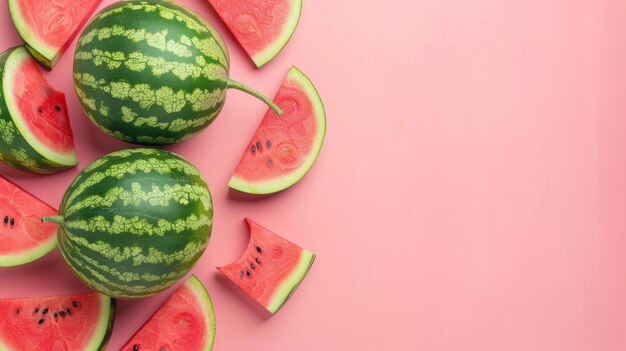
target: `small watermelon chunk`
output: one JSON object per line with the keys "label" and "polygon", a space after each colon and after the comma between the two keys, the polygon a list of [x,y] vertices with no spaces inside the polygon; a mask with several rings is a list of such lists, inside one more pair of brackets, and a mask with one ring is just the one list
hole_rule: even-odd
{"label": "small watermelon chunk", "polygon": [[297,182],[309,171],[319,154],[324,140],[326,129],[326,117],[323,103],[312,82],[296,67],[292,67],[273,101],[283,110],[283,115],[277,116],[273,111],[269,110],[249,143],[228,185],[233,189],[250,194],[268,194],[284,190]]}
{"label": "small watermelon chunk", "polygon": [[242,257],[237,261],[229,265],[216,268],[221,272],[248,295],[264,307],[271,313],[275,314],[291,296],[306,276],[314,262],[316,256],[311,252],[300,247],[247,218],[245,218],[250,230],[250,241]]}
{"label": "small watermelon chunk", "polygon": [[4,177],[0,176],[0,243],[0,267],[6,267],[15,266],[31,262],[47,254],[56,247],[56,224],[50,223],[41,223],[41,217],[58,215],[56,210]]}
{"label": "small watermelon chunk", "polygon": [[0,350],[13,351],[49,350],[54,351],[67,351],[74,350],[87,351],[104,349],[111,335],[115,314],[115,300],[95,292],[58,296],[9,299],[0,300]]}
{"label": "small watermelon chunk", "polygon": [[211,350],[214,342],[216,321],[212,302],[204,286],[195,276],[191,275],[186,282],[177,289],[169,298],[120,350],[125,351],[152,350],[183,351],[190,351]]}
{"label": "small watermelon chunk", "polygon": [[48,68],[52,68],[67,49],[76,35],[99,5],[102,0],[9,0],[9,7],[12,19],[18,32],[26,44],[27,48],[36,59]]}
{"label": "small watermelon chunk", "polygon": [[19,46],[6,51],[0,55],[0,71],[2,75],[2,85],[0,89],[0,160],[16,168],[42,173],[52,173],[75,166],[77,163],[72,130],[70,125],[67,106],[64,94],[54,89],[45,79],[39,67],[23,46]]}
{"label": "small watermelon chunk", "polygon": [[296,30],[301,14],[302,0],[240,0],[236,1],[228,0],[209,0],[210,3],[235,37],[254,62],[257,67],[261,67],[275,57],[286,45]]}

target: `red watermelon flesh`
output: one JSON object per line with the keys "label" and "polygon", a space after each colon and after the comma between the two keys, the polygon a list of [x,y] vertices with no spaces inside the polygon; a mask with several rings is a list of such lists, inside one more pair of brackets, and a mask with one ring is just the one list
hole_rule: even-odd
{"label": "red watermelon flesh", "polygon": [[9,0],[10,12],[17,30],[31,52],[40,62],[49,68],[53,67],[69,46],[72,40],[78,32],[85,24],[102,0]]}
{"label": "red watermelon flesh", "polygon": [[180,286],[128,342],[122,347],[122,351],[154,350],[179,351],[212,350],[215,334],[215,315],[211,299],[200,281],[193,274],[184,284]]}
{"label": "red watermelon flesh", "polygon": [[230,187],[239,191],[254,194],[264,194],[273,193],[287,188],[299,181],[311,168],[319,153],[322,146],[326,130],[326,118],[322,101],[311,81],[297,68],[292,67],[273,101],[283,110],[283,115],[277,116],[272,110],[268,111],[248,145],[229,183]]}
{"label": "red watermelon flesh", "polygon": [[302,0],[208,0],[228,27],[234,36],[259,68],[278,54],[287,43],[295,31],[301,15]]}
{"label": "red watermelon flesh", "polygon": [[250,241],[242,257],[236,262],[226,266],[216,268],[221,272],[248,295],[255,300],[273,314],[277,312],[291,296],[306,276],[316,257],[313,253],[300,247],[247,218],[245,218],[250,230]]}
{"label": "red watermelon flesh", "polygon": [[108,297],[94,292],[80,294],[45,297],[10,299],[0,300],[0,350],[22,351],[43,350],[50,351],[103,350],[108,340],[112,330],[115,313],[115,300]]}
{"label": "red watermelon flesh", "polygon": [[0,243],[0,267],[14,266],[30,262],[37,259],[50,252],[56,245],[56,224],[44,223],[40,222],[43,216],[53,216],[59,213],[51,207],[4,177],[0,176]]}

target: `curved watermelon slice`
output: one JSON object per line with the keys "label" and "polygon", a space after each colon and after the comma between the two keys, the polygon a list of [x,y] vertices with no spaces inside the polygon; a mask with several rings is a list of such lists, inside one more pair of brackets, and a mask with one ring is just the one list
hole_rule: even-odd
{"label": "curved watermelon slice", "polygon": [[302,6],[302,0],[208,0],[244,49],[259,68],[271,60],[283,49],[294,33],[300,19]]}
{"label": "curved watermelon slice", "polygon": [[31,262],[45,255],[54,249],[56,245],[56,224],[42,223],[40,219],[44,216],[58,215],[57,211],[20,187],[0,175],[0,243],[0,267],[6,267],[15,266]]}
{"label": "curved watermelon slice", "polygon": [[55,65],[66,50],[77,33],[85,24],[102,0],[8,0],[9,7],[12,19],[18,32],[26,44],[26,46],[33,56],[44,65],[51,69]]}
{"label": "curved watermelon slice", "polygon": [[249,143],[243,156],[228,184],[232,189],[251,194],[268,194],[284,190],[297,182],[309,171],[319,154],[324,140],[326,129],[326,117],[323,103],[312,82],[296,67],[292,67],[273,101],[283,110],[283,115],[277,116],[273,111],[269,110]]}
{"label": "curved watermelon slice", "polygon": [[68,115],[68,111],[64,94],[55,90],[45,79],[39,67],[23,46],[19,46],[6,51],[0,55],[0,71],[2,75],[2,85],[0,89],[0,160],[18,169],[27,170],[43,173],[55,172],[77,165],[72,132]]}
{"label": "curved watermelon slice", "polygon": [[271,313],[275,314],[291,296],[306,276],[316,258],[315,254],[296,245],[247,218],[245,218],[250,230],[250,241],[242,257],[237,262],[216,269],[221,272],[248,295],[264,307]]}
{"label": "curved watermelon slice", "polygon": [[190,351],[211,350],[214,342],[216,321],[212,302],[204,286],[195,276],[191,275],[184,284],[179,287],[169,298],[120,350],[125,351],[154,350],[181,351]]}
{"label": "curved watermelon slice", "polygon": [[115,299],[93,292],[80,294],[45,297],[10,299],[0,300],[0,350],[13,351],[49,350],[54,351],[80,351],[103,350],[109,339],[112,331],[115,314]]}

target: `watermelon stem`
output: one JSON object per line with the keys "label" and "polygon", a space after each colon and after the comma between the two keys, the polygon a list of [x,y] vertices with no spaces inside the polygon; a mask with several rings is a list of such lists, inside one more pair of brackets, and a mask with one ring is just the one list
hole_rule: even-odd
{"label": "watermelon stem", "polygon": [[251,88],[241,83],[232,80],[228,80],[227,86],[230,88],[236,89],[247,93],[257,98],[262,101],[266,104],[279,116],[283,114],[283,111],[274,103],[268,98],[259,92],[254,90]]}
{"label": "watermelon stem", "polygon": [[64,225],[64,217],[62,216],[45,216],[41,218],[42,223],[52,222],[60,225]]}

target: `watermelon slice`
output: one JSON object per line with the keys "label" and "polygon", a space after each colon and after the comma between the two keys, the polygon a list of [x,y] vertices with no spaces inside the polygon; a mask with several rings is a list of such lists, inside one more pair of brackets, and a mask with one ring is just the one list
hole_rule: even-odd
{"label": "watermelon slice", "polygon": [[45,79],[35,60],[29,55],[25,48],[23,46],[10,49],[0,55],[0,71],[2,75],[2,85],[0,89],[0,160],[18,169],[27,170],[43,173],[49,173],[75,166],[77,162],[66,102],[64,94],[55,90]]}
{"label": "watermelon slice", "polygon": [[250,230],[250,241],[242,257],[236,262],[226,266],[216,268],[221,272],[248,295],[264,307],[271,313],[275,314],[291,296],[306,276],[316,258],[315,254],[296,245],[247,218],[245,218]]}
{"label": "watermelon slice", "polygon": [[302,0],[208,0],[244,49],[259,68],[271,60],[283,49],[294,33],[300,19],[302,6]]}
{"label": "watermelon slice", "polygon": [[9,7],[12,19],[18,32],[26,44],[27,48],[37,60],[50,69],[54,66],[69,46],[72,40],[78,32],[85,24],[102,0],[8,0]]}
{"label": "watermelon slice", "polygon": [[44,216],[58,215],[57,211],[31,194],[21,188],[4,177],[0,176],[0,243],[0,267],[16,266],[34,261],[52,251],[56,245],[56,224],[42,223],[40,219]]}
{"label": "watermelon slice", "polygon": [[13,351],[42,350],[59,351],[82,350],[80,351],[103,350],[108,341],[112,331],[115,313],[115,300],[95,292],[60,296],[8,299],[0,300],[0,350]]}
{"label": "watermelon slice", "polygon": [[185,283],[181,285],[129,341],[122,347],[121,351],[145,351],[149,350],[188,351],[211,350],[214,342],[216,321],[212,302],[204,286],[195,276],[191,275]]}
{"label": "watermelon slice", "polygon": [[251,194],[268,194],[284,190],[297,182],[309,171],[319,154],[324,140],[326,129],[326,117],[323,103],[311,81],[296,67],[292,67],[273,101],[283,110],[283,115],[277,116],[273,111],[269,110],[249,143],[228,185],[232,189]]}

